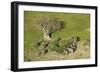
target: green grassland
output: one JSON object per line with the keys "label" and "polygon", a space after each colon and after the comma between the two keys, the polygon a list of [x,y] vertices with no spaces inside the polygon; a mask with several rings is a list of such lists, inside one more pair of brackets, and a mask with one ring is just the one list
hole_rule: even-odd
{"label": "green grassland", "polygon": [[[42,61],[47,60],[45,61],[50,60],[63,60],[78,59],[85,59],[90,58],[90,46],[84,46],[83,43],[88,39],[90,39],[90,16],[89,14],[77,13],[68,13],[46,12],[42,12],[28,11],[24,11],[24,61]],[[53,17],[57,17],[58,19],[63,21],[64,23],[64,28],[53,33],[52,35],[52,39],[55,39],[61,37],[63,39],[68,39],[72,37],[73,36],[78,36],[76,35],[80,36],[80,42],[78,44],[78,48],[76,52],[70,55],[56,54],[58,53],[52,52],[48,52],[47,54],[39,56],[37,54],[38,51],[36,47],[34,47],[34,45],[37,41],[42,39],[43,37],[43,31],[39,29],[38,29],[37,25],[39,25],[35,22],[42,16],[45,15],[46,15],[52,18]]]}

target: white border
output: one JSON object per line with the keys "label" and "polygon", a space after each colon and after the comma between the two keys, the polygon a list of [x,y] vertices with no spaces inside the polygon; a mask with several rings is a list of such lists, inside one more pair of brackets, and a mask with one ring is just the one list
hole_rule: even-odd
{"label": "white border", "polygon": [[[52,7],[40,6],[31,6],[19,5],[18,8],[18,15],[19,13],[18,18],[18,22],[19,20],[18,25],[18,29],[19,27],[18,32],[18,36],[19,34],[18,39],[19,37],[18,42],[18,46],[19,44],[18,49],[18,68],[30,68],[43,67],[58,66],[62,66],[67,65],[65,66],[78,65],[91,64],[95,64],[95,27],[94,29],[95,25],[95,11],[92,9],[86,9],[70,8],[65,7],[67,8],[56,7]],[[35,62],[37,61],[31,62],[24,62],[24,12],[25,10],[30,11],[38,11],[53,12],[63,12],[67,13],[65,12],[76,13],[89,13],[91,15],[90,18],[90,27],[91,35],[90,33],[91,37],[91,48],[92,48],[90,52],[91,56],[90,59],[73,60],[69,60],[53,61],[43,61],[37,62],[39,61]]]}

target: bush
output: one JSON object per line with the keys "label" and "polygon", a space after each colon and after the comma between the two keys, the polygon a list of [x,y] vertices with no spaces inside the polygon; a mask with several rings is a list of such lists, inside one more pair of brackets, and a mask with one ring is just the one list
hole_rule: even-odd
{"label": "bush", "polygon": [[77,41],[77,37],[71,37],[70,39],[66,40],[62,40],[61,38],[57,38],[57,39],[51,41],[47,41],[42,39],[38,42],[36,42],[36,46],[34,47],[38,48],[39,53],[45,54],[49,51],[48,50],[52,51],[56,51],[57,53],[64,54],[65,52],[69,52],[67,50],[69,49],[66,49],[70,47],[73,51],[74,50],[73,47],[78,45],[76,44],[77,45],[73,45],[72,49],[70,46],[74,43],[72,42],[76,43],[75,42],[77,43],[78,39]]}

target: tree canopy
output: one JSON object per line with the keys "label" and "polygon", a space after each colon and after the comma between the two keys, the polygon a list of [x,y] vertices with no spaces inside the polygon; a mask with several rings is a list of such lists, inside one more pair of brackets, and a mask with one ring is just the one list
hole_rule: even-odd
{"label": "tree canopy", "polygon": [[63,22],[57,18],[55,17],[42,16],[42,18],[41,16],[39,20],[38,18],[38,23],[40,27],[42,27],[44,34],[45,34],[50,38],[52,33],[62,28],[63,26]]}

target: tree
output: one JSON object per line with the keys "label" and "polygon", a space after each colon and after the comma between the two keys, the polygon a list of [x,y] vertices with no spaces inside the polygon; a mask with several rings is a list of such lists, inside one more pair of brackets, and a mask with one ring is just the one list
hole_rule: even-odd
{"label": "tree", "polygon": [[63,22],[59,20],[57,19],[59,18],[54,17],[42,16],[39,20],[38,18],[38,23],[41,28],[42,26],[42,28],[44,35],[44,39],[49,40],[51,40],[51,37],[52,33],[62,28],[63,26]]}

